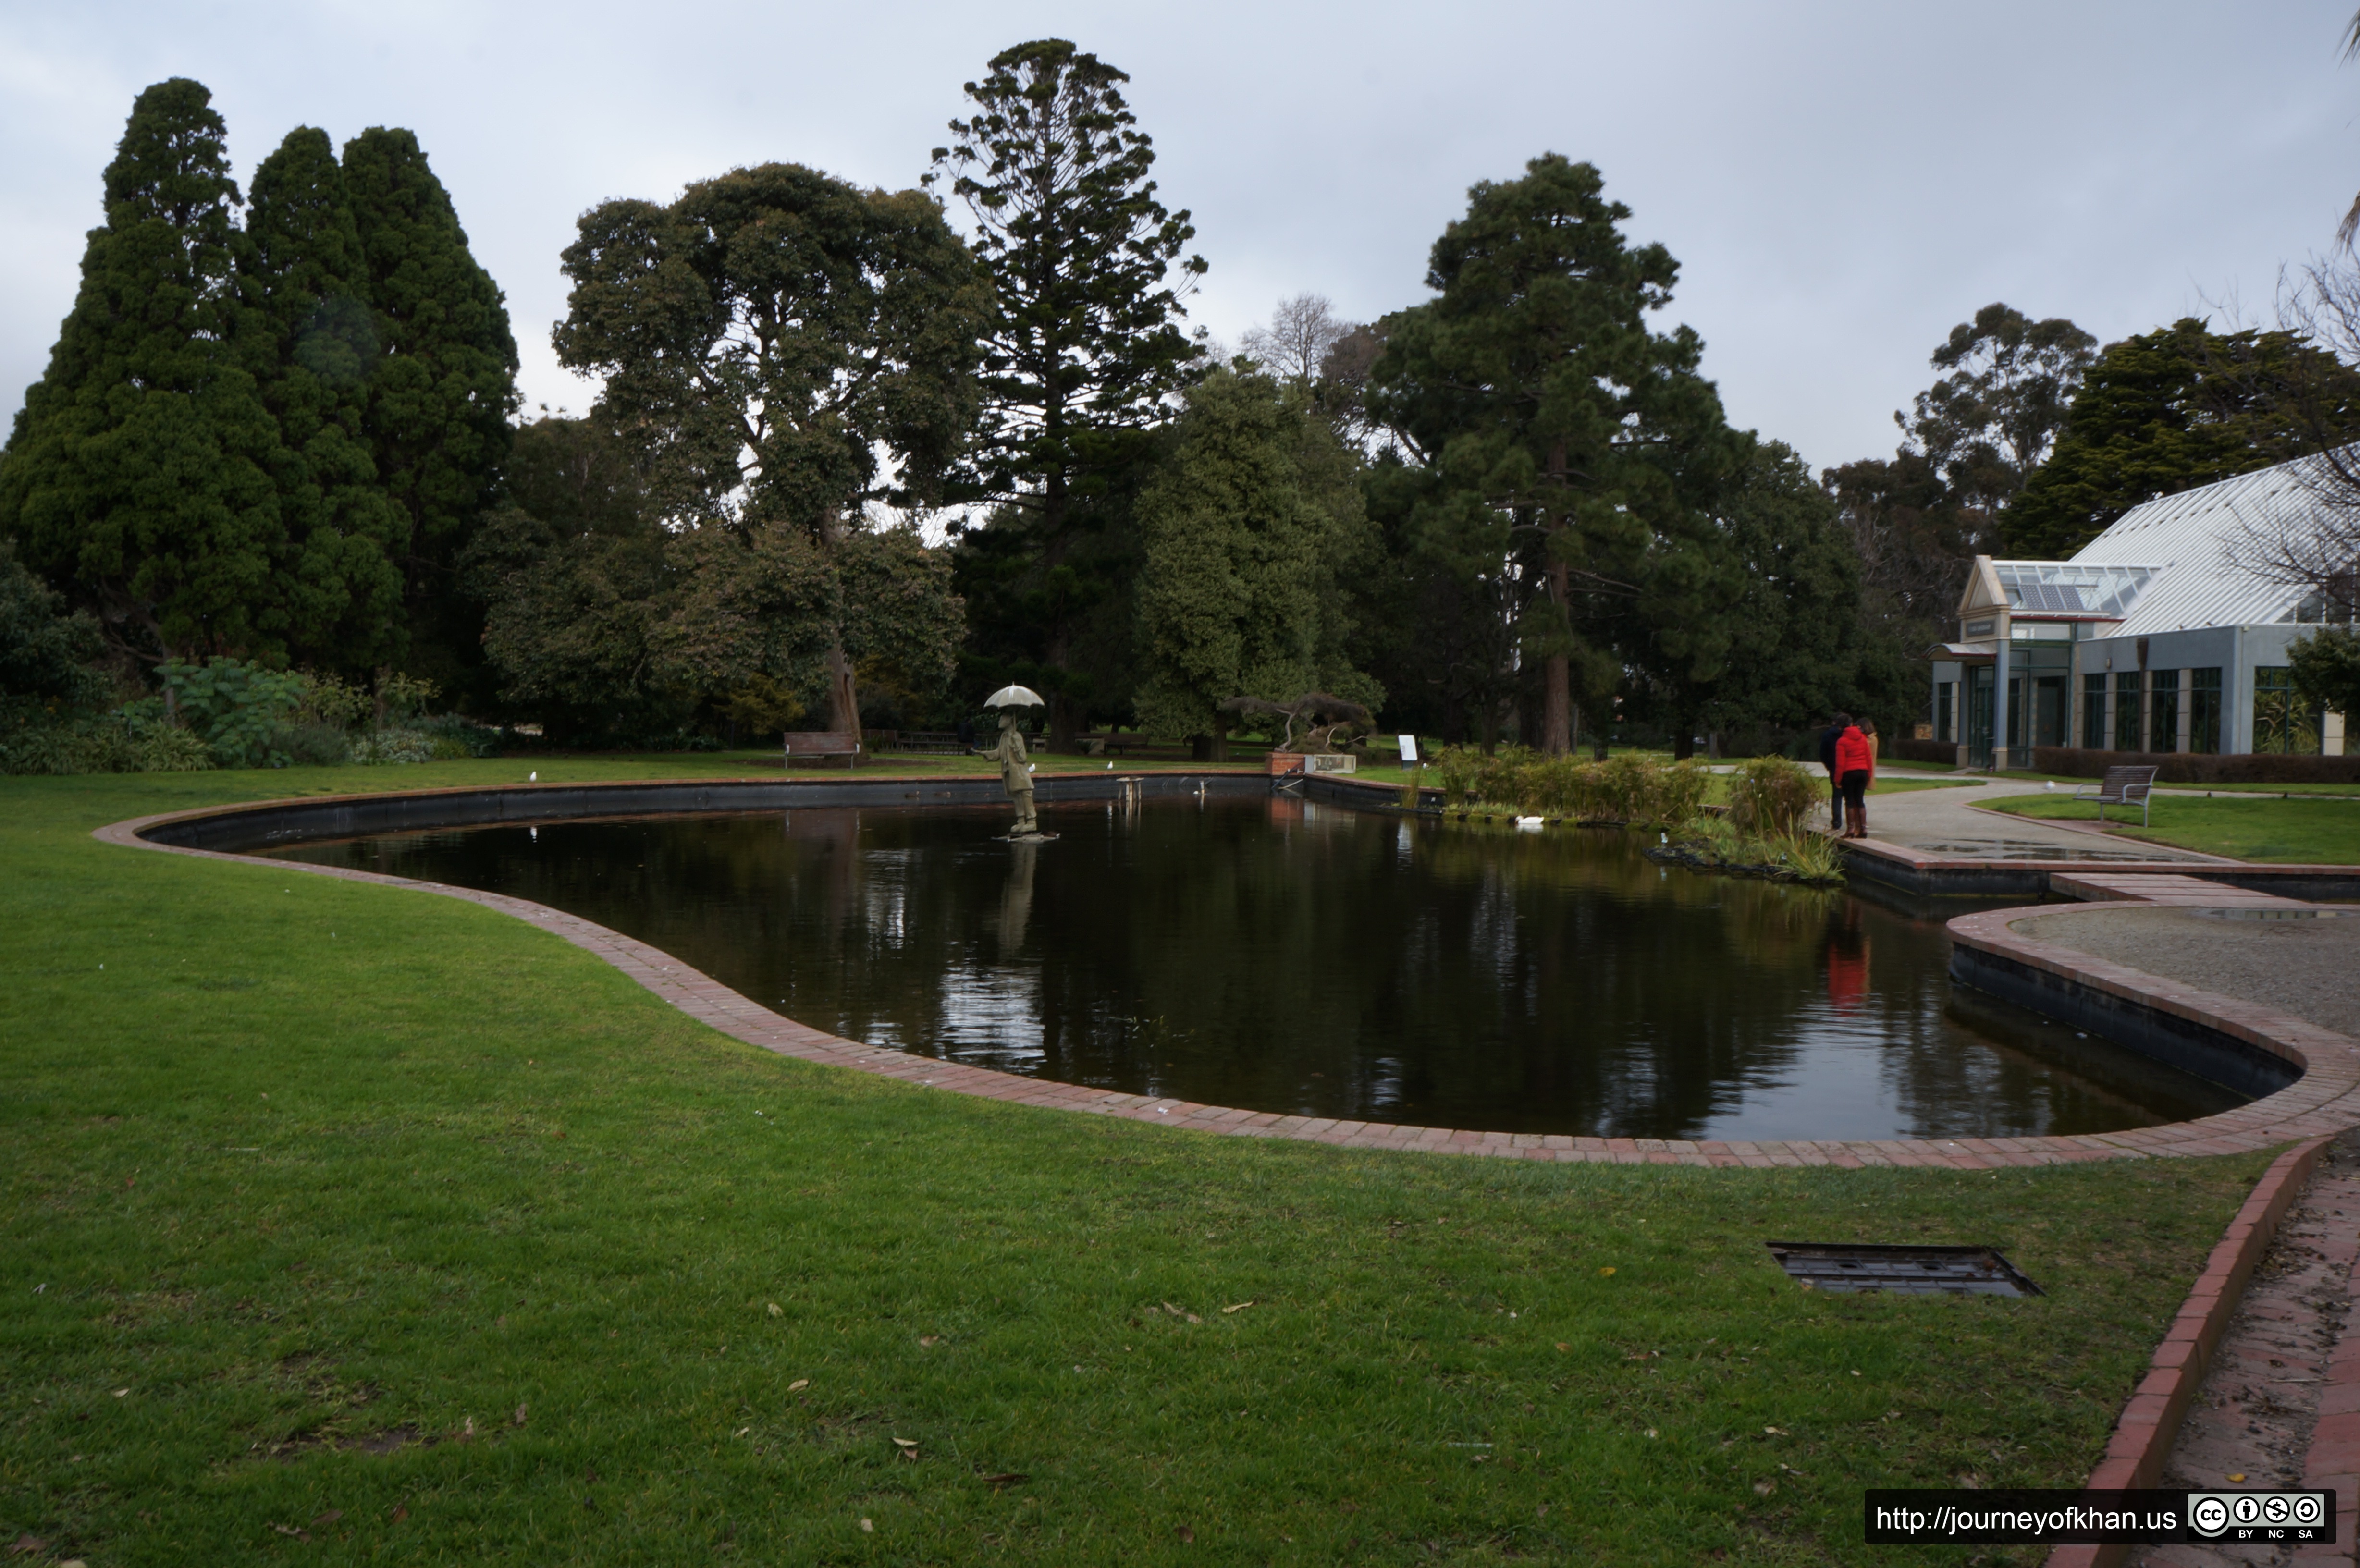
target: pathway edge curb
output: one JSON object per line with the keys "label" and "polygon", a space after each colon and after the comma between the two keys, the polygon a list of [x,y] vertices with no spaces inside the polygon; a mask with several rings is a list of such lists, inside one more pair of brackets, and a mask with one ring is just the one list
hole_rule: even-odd
{"label": "pathway edge curb", "polygon": [[[2264,1173],[2215,1246],[2150,1361],[2149,1369],[2125,1402],[2104,1453],[2084,1483],[2084,1490],[2147,1489],[2157,1486],[2185,1414],[2210,1369],[2213,1352],[2240,1303],[2248,1280],[2333,1138],[2322,1135],[2282,1153]],[[2119,1568],[2134,1549],[2128,1545],[2059,1547],[2045,1559],[2046,1568]],[[2338,1537],[2348,1561],[2351,1541],[2348,1516]]]}

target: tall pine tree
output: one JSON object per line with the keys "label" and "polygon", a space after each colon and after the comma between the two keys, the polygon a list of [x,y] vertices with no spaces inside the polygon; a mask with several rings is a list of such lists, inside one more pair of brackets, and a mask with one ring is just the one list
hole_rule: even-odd
{"label": "tall pine tree", "polygon": [[322,130],[299,126],[255,173],[240,267],[252,366],[284,443],[275,476],[288,545],[281,572],[291,652],[325,667],[356,671],[398,659],[405,649],[402,563],[410,539],[409,518],[380,486],[364,428],[369,388],[381,363],[356,227],[333,145]]}
{"label": "tall pine tree", "polygon": [[1153,147],[1119,91],[1129,76],[1061,38],[1019,44],[993,58],[983,82],[966,84],[976,115],[950,123],[954,144],[935,150],[930,184],[945,175],[978,223],[975,245],[993,276],[1000,310],[987,339],[981,387],[984,410],[967,495],[1000,503],[960,549],[960,585],[1000,676],[1027,680],[1050,697],[1053,741],[1062,745],[1092,710],[1120,706],[1126,695],[1085,648],[1120,645],[1102,624],[1120,613],[1122,580],[1137,568],[1137,552],[1123,528],[1128,500],[1153,458],[1153,429],[1168,416],[1168,399],[1196,373],[1197,351],[1177,324],[1183,313],[1172,274],[1188,281],[1206,270],[1201,257],[1181,256],[1194,232],[1187,212],[1169,212],[1155,198]]}
{"label": "tall pine tree", "polygon": [[1737,456],[1714,387],[1697,372],[1703,344],[1689,328],[1654,333],[1645,318],[1667,303],[1677,266],[1663,245],[1631,246],[1620,230],[1630,210],[1605,198],[1598,169],[1552,153],[1530,161],[1523,179],[1472,187],[1467,216],[1453,222],[1434,246],[1427,280],[1439,297],[1397,316],[1372,376],[1372,404],[1430,463],[1429,528],[1464,540],[1459,551],[1501,560],[1523,554],[1546,590],[1524,608],[1523,648],[1542,669],[1541,746],[1561,755],[1574,741],[1576,683],[1601,701],[1622,670],[1652,657],[1680,661],[1699,676],[1717,666],[1722,640],[1712,612],[1735,591],[1703,509]]}
{"label": "tall pine tree", "polygon": [[450,199],[410,130],[378,127],[363,132],[344,148],[343,169],[361,250],[369,306],[382,357],[369,384],[364,426],[379,485],[408,516],[408,537],[401,561],[412,643],[407,667],[464,699],[488,696],[482,675],[481,611],[459,591],[461,553],[496,495],[510,441],[518,355],[502,294],[472,256]]}
{"label": "tall pine tree", "polygon": [[242,306],[233,276],[238,190],[230,177],[224,123],[202,83],[174,78],[140,93],[104,180],[105,222],[88,235],[80,289],[43,378],[28,390],[0,464],[0,531],[18,536],[26,561],[97,611],[113,645],[143,661],[213,653],[272,655],[282,650],[289,618],[276,572],[285,539],[274,477],[282,461],[278,430],[243,359]]}

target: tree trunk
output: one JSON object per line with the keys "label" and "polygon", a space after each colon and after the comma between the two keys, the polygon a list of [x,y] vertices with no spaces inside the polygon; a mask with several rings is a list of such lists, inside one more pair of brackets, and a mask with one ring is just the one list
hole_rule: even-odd
{"label": "tree trunk", "polygon": [[1674,761],[1684,761],[1691,759],[1695,754],[1694,737],[1691,726],[1683,723],[1676,734],[1674,747]]}
{"label": "tree trunk", "polygon": [[827,658],[828,729],[858,737],[860,725],[854,673],[851,662],[839,641],[830,648]]}
{"label": "tree trunk", "polygon": [[[1544,672],[1544,705],[1541,748],[1546,755],[1562,756],[1570,753],[1577,735],[1571,700],[1569,658],[1565,653],[1553,653],[1546,659]],[[1569,636],[1571,626],[1569,565],[1550,550],[1547,567],[1547,593],[1560,618],[1560,633]],[[1564,441],[1553,442],[1548,455],[1547,473],[1561,495],[1567,474],[1568,458]],[[1561,509],[1547,518],[1544,543],[1552,542],[1566,522]]]}
{"label": "tree trunk", "polygon": [[[1544,707],[1542,720],[1541,749],[1548,755],[1560,756],[1570,753],[1577,735],[1570,687],[1570,663],[1568,655],[1559,652],[1548,655],[1544,661]],[[1569,568],[1562,561],[1551,561],[1547,570],[1548,596],[1564,619],[1563,626],[1569,630]]]}

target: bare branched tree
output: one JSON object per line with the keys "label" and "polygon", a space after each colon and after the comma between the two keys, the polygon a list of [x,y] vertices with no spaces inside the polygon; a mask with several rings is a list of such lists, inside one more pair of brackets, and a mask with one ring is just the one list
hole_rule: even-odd
{"label": "bare branched tree", "polygon": [[1348,445],[1371,455],[1382,445],[1408,445],[1404,436],[1380,425],[1370,414],[1367,397],[1371,374],[1385,344],[1389,325],[1382,320],[1375,324],[1355,326],[1331,343],[1319,366],[1317,392],[1320,407]]}
{"label": "bare branched tree", "polygon": [[1242,338],[1242,350],[1275,376],[1307,389],[1319,376],[1328,354],[1337,342],[1354,330],[1356,324],[1336,317],[1330,299],[1316,293],[1302,293],[1278,303],[1268,325],[1250,328]]}
{"label": "bare branched tree", "polygon": [[2224,563],[2261,580],[2309,591],[2298,619],[2343,622],[2360,615],[2360,444],[2352,439],[2357,422],[2350,370],[2360,365],[2360,260],[2347,248],[2325,260],[2315,260],[2282,278],[2277,309],[2281,329],[2331,354],[2333,366],[2318,369],[2304,358],[2290,358],[2279,368],[2268,393],[2289,415],[2290,437],[2302,450],[2290,467],[2305,494],[2299,504],[2244,514],[2222,540]]}

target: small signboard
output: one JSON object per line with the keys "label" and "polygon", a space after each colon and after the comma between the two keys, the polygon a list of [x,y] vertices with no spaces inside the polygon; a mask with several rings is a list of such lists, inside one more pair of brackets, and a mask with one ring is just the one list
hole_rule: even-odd
{"label": "small signboard", "polygon": [[1397,736],[1400,751],[1400,762],[1404,765],[1416,764],[1419,760],[1415,735],[1404,734]]}
{"label": "small signboard", "polygon": [[1966,638],[1976,638],[1995,635],[1996,624],[1994,617],[1967,623],[1962,629]]}

